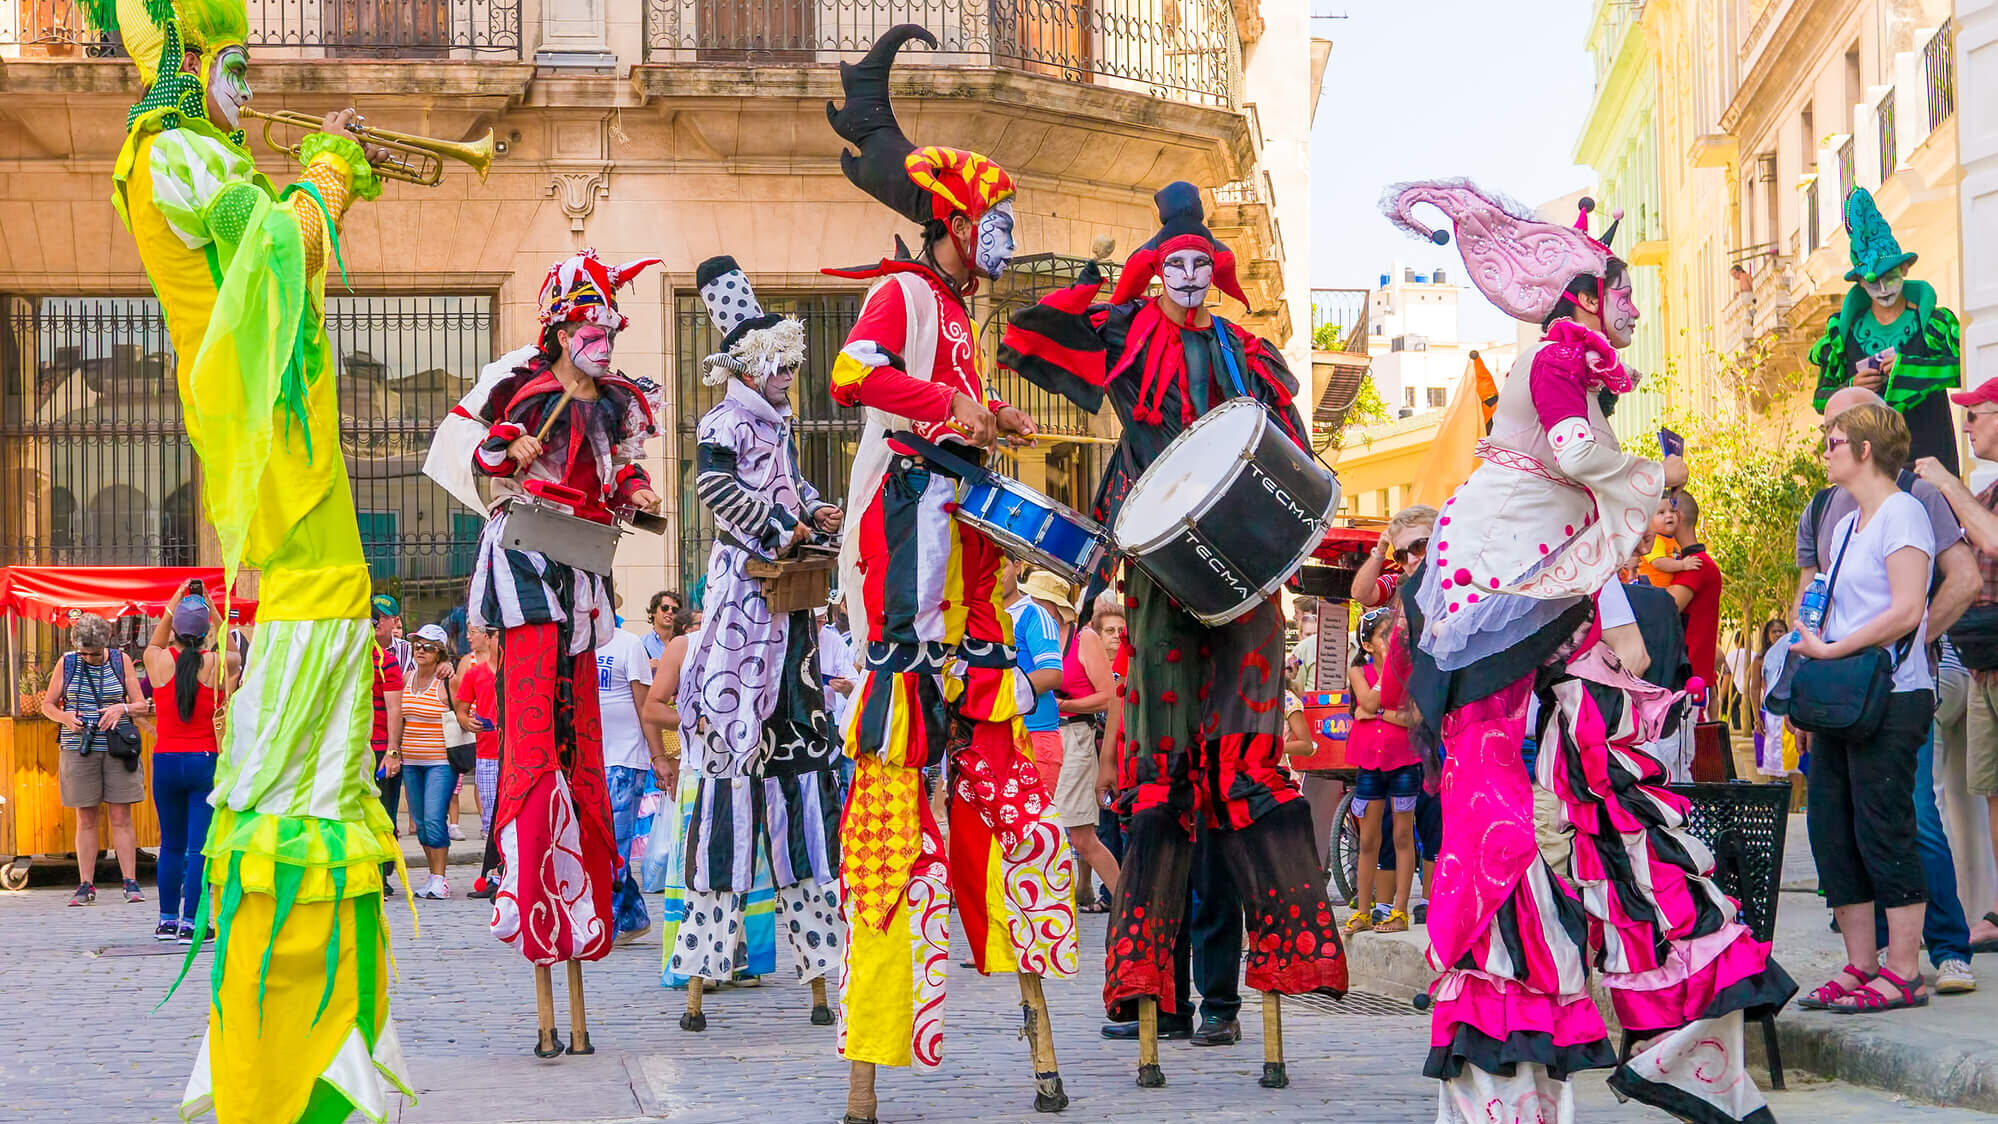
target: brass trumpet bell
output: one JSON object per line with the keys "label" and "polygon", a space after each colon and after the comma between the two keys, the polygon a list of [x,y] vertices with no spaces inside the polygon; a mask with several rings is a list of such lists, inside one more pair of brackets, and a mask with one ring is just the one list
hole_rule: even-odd
{"label": "brass trumpet bell", "polygon": [[[452,142],[365,126],[350,131],[358,142],[387,149],[393,154],[390,160],[372,166],[380,178],[424,186],[437,186],[442,180],[445,159],[461,162],[476,171],[482,183],[487,179],[495,153],[493,130],[488,129],[483,137],[474,142]],[[323,131],[323,118],[292,110],[267,112],[244,106],[239,111],[243,117],[262,120],[265,145],[299,160],[303,136],[286,147],[273,137],[272,129],[282,127],[312,132]]]}

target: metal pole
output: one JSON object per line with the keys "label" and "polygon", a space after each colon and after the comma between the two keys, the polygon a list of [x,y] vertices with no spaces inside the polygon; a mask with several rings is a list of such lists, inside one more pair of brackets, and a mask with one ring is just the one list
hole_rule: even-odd
{"label": "metal pole", "polygon": [[19,712],[20,681],[18,641],[18,618],[11,614],[0,612],[0,620],[6,621],[6,667],[9,684],[6,703],[7,713],[17,719],[22,717]]}

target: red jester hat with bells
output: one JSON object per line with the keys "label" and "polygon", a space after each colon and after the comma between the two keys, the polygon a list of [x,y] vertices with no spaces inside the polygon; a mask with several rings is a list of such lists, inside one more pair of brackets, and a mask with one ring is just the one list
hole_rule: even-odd
{"label": "red jester hat with bells", "polygon": [[[1204,225],[1204,209],[1198,188],[1186,181],[1173,181],[1154,195],[1161,225],[1157,233],[1129,256],[1109,303],[1115,306],[1143,297],[1153,280],[1161,276],[1164,260],[1174,253],[1189,249],[1201,251],[1212,260],[1212,284],[1247,308],[1250,304],[1237,281],[1235,255]],[[1163,419],[1162,403],[1174,371],[1183,384],[1187,377],[1185,361],[1175,359],[1181,349],[1177,332],[1138,331],[1134,326],[1126,351],[1110,374],[1111,378],[1140,355],[1142,343],[1156,334],[1160,345],[1149,349],[1152,360],[1146,368],[1137,403],[1146,420],[1158,425]],[[1193,421],[1191,394],[1182,394],[1182,424]],[[1162,327],[1163,318],[1154,316],[1150,328]]]}
{"label": "red jester hat with bells", "polygon": [[1016,188],[1009,174],[989,157],[970,151],[934,145],[916,146],[903,134],[893,112],[888,91],[890,68],[901,45],[913,38],[935,49],[939,40],[922,26],[902,23],[881,36],[858,64],[841,63],[841,82],[847,98],[843,107],[827,102],[827,117],[839,136],[860,148],[859,154],[842,150],[840,167],[850,181],[905,218],[929,231],[933,223],[942,228],[967,266],[977,261],[972,246],[948,231],[948,219],[962,213],[974,226],[989,212],[1014,196]]}
{"label": "red jester hat with bells", "polygon": [[1198,188],[1186,181],[1175,181],[1155,194],[1155,202],[1162,225],[1156,234],[1129,256],[1109,303],[1120,304],[1140,297],[1160,274],[1166,257],[1181,250],[1196,249],[1208,255],[1213,263],[1213,285],[1246,307],[1250,305],[1237,280],[1235,255],[1204,226],[1204,209]]}
{"label": "red jester hat with bells", "polygon": [[623,331],[629,320],[617,308],[617,290],[632,281],[647,268],[661,264],[662,259],[644,258],[609,267],[601,261],[593,248],[586,248],[571,257],[550,267],[538,294],[539,321],[544,326],[589,322],[614,331]]}

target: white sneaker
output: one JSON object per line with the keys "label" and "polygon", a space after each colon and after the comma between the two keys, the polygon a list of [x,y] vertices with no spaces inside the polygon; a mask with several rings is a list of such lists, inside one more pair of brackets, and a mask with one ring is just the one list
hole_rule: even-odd
{"label": "white sneaker", "polygon": [[447,827],[448,836],[451,840],[458,841],[464,841],[466,837],[461,828],[457,824],[453,823]]}
{"label": "white sneaker", "polygon": [[1946,958],[1937,964],[1936,989],[1940,994],[1963,994],[1977,990],[1977,981],[1967,961],[1956,958]]}
{"label": "white sneaker", "polygon": [[423,889],[416,892],[416,897],[432,900],[443,900],[449,897],[448,883],[442,876],[431,875]]}

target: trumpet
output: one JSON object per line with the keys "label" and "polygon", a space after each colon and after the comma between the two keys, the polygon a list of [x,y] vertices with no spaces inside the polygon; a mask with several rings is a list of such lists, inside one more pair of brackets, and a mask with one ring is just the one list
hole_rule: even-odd
{"label": "trumpet", "polygon": [[[355,140],[387,149],[393,154],[389,160],[373,166],[378,177],[423,186],[436,186],[442,181],[444,158],[470,165],[482,182],[486,181],[495,152],[492,129],[476,142],[451,142],[370,127],[352,129]],[[272,129],[279,126],[314,132],[323,131],[323,118],[288,109],[268,113],[244,105],[239,111],[242,116],[262,120],[265,145],[296,160],[301,154],[303,138],[287,147],[273,138]]]}

